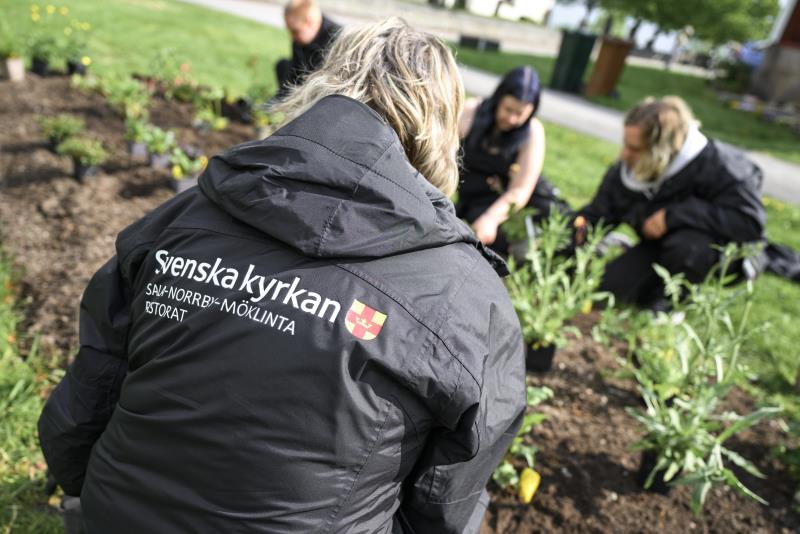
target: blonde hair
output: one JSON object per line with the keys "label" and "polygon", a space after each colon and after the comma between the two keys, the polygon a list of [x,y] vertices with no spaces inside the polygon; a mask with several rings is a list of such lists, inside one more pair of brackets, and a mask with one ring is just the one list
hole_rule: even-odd
{"label": "blonde hair", "polygon": [[454,58],[448,47],[432,35],[412,29],[403,19],[390,18],[380,22],[342,31],[328,52],[322,66],[305,78],[301,85],[294,87],[287,96],[272,109],[284,113],[284,123],[302,114],[323,97],[336,94],[350,97],[371,107],[394,129],[412,165],[432,184],[448,196],[455,192],[458,182],[458,148],[459,144],[457,122],[463,106],[464,91]]}
{"label": "blonde hair", "polygon": [[629,126],[637,126],[641,128],[649,150],[639,158],[633,171],[638,178],[646,181],[655,179],[663,173],[683,146],[690,128],[699,126],[699,122],[695,118],[689,107],[683,99],[677,96],[666,96],[660,99],[650,97],[646,98],[629,111],[626,115],[624,125]]}

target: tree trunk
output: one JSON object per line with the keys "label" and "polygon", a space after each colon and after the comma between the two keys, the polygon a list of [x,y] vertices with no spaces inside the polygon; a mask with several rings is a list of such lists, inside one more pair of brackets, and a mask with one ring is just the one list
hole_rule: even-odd
{"label": "tree trunk", "polygon": [[614,20],[613,15],[609,13],[603,27],[603,36],[605,37],[610,36],[613,25]]}
{"label": "tree trunk", "polygon": [[629,40],[634,42],[635,44],[635,38],[636,34],[640,28],[643,21],[642,19],[636,19],[634,23],[629,32],[628,39]]}
{"label": "tree trunk", "polygon": [[648,41],[645,47],[646,50],[652,52],[653,50],[654,44],[660,34],[662,33],[660,29],[657,29],[655,33],[653,35]]}
{"label": "tree trunk", "polygon": [[579,25],[578,30],[585,30],[589,22],[590,17],[594,10],[597,6],[597,0],[586,0],[586,8],[587,10],[584,16]]}
{"label": "tree trunk", "polygon": [[506,2],[503,0],[498,0],[494,11],[494,17],[498,17],[499,15],[500,10],[501,6]]}

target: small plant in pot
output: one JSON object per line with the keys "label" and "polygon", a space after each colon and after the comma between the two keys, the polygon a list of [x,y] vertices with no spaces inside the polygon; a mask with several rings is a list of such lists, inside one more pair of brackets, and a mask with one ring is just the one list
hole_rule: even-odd
{"label": "small plant in pot", "polygon": [[185,191],[196,184],[198,176],[205,168],[208,162],[207,156],[202,155],[192,158],[186,152],[180,148],[173,148],[171,160],[172,165],[173,189],[178,193]]}
{"label": "small plant in pot", "polygon": [[64,55],[66,57],[67,73],[71,76],[77,74],[82,76],[86,74],[88,68],[92,62],[91,58],[88,54],[88,31],[90,27],[88,23],[76,20],[72,20],[69,26],[63,30],[65,36]]}
{"label": "small plant in pot", "polygon": [[98,171],[99,167],[108,157],[107,153],[99,141],[85,137],[72,137],[62,142],[58,147],[58,153],[72,158],[74,165],[74,176],[77,180],[82,181],[86,178],[94,175]]}
{"label": "small plant in pot", "polygon": [[31,71],[40,76],[48,76],[51,72],[51,66],[53,62],[58,54],[59,49],[57,40],[51,35],[42,32],[35,34],[31,39],[29,47],[29,51],[32,59]]}
{"label": "small plant in pot", "polygon": [[144,138],[150,157],[150,166],[155,169],[167,168],[170,163],[171,156],[170,152],[175,145],[175,135],[173,131],[165,130],[155,126],[151,126],[147,131]]}
{"label": "small plant in pot", "polygon": [[597,291],[607,258],[598,256],[597,248],[603,236],[601,228],[592,228],[584,245],[576,249],[573,254],[567,254],[571,240],[571,231],[566,217],[558,212],[553,212],[550,217],[542,222],[542,228],[537,237],[530,240],[524,263],[517,265],[512,258],[509,262],[511,274],[506,280],[506,286],[520,321],[524,340],[527,346],[526,367],[530,371],[545,372],[551,368],[556,348],[565,346],[567,342],[566,334],[581,335],[577,328],[565,324],[578,313],[587,313],[591,311],[593,303],[603,301],[614,304],[611,294]]}
{"label": "small plant in pot", "polygon": [[196,109],[193,126],[201,131],[206,132],[209,130],[218,131],[224,130],[227,126],[229,121],[226,117],[222,116],[222,109],[221,102],[224,97],[224,93],[221,89],[209,88],[203,88],[197,95],[194,101],[194,105]]}
{"label": "small plant in pot", "polygon": [[142,160],[147,160],[149,154],[146,141],[148,130],[150,126],[148,122],[141,118],[128,118],[125,122],[125,139],[127,142],[130,155],[133,159]]}
{"label": "small plant in pot", "polygon": [[117,76],[104,77],[101,81],[101,90],[102,92],[113,109],[125,118],[137,118],[144,117],[147,113],[147,109],[150,103],[150,95],[146,88],[137,80],[128,76]]}
{"label": "small plant in pot", "polygon": [[37,121],[42,132],[47,138],[51,148],[54,152],[60,144],[67,139],[81,133],[85,130],[85,124],[82,119],[68,115],[63,114],[52,117],[40,117]]}
{"label": "small plant in pot", "polygon": [[13,82],[20,82],[24,80],[25,74],[25,67],[23,58],[24,52],[24,45],[17,39],[8,26],[7,21],[3,20],[0,23],[0,60],[3,60],[0,64],[0,69],[2,69],[2,76],[7,78]]}

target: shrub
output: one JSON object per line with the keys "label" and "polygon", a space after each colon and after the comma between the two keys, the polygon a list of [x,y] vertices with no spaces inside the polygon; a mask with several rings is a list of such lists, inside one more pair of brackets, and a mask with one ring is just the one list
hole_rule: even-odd
{"label": "shrub", "polygon": [[59,154],[71,157],[82,165],[89,167],[99,165],[107,159],[108,155],[102,145],[99,141],[84,137],[72,137],[58,145],[57,150]]}
{"label": "shrub", "polygon": [[63,114],[53,117],[40,117],[37,121],[43,134],[56,145],[69,138],[85,131],[85,124],[82,119],[68,115]]}
{"label": "shrub", "polygon": [[125,122],[125,134],[124,136],[127,141],[134,142],[144,142],[147,136],[148,130],[151,126],[144,120],[140,118],[128,118]]}
{"label": "shrub", "polygon": [[207,164],[208,160],[206,156],[202,155],[195,158],[190,157],[180,148],[177,147],[173,149],[172,155],[170,160],[172,164],[172,175],[177,180],[196,175],[203,171]]}
{"label": "shrub", "polygon": [[151,154],[161,155],[166,153],[172,149],[175,145],[175,135],[173,131],[167,131],[155,126],[151,126],[147,131],[144,138],[144,142],[146,143],[148,150]]}

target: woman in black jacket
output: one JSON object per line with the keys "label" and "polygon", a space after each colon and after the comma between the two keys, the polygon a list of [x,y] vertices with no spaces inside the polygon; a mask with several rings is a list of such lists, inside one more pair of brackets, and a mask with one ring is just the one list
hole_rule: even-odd
{"label": "woman in black jacket", "polygon": [[489,99],[468,99],[459,122],[459,134],[462,139],[463,165],[456,209],[459,216],[471,224],[479,240],[500,254],[507,255],[509,244],[500,228],[512,211],[527,207],[535,208],[534,222],[547,217],[553,207],[566,212],[566,206],[558,197],[558,190],[541,175],[545,154],[545,131],[543,125],[535,116],[539,108],[541,90],[537,73],[531,66],[517,67],[507,73]]}
{"label": "woman in black jacket", "polygon": [[607,266],[601,289],[611,291],[619,300],[657,308],[664,297],[661,281],[651,266],[656,262],[673,274],[684,273],[690,282],[700,282],[720,259],[719,245],[760,241],[764,238],[765,213],[760,196],[762,174],[759,168],[736,149],[704,136],[687,105],[680,97],[669,96],[658,100],[648,98],[629,111],[625,119],[624,144],[619,161],[609,168],[593,200],[578,212],[581,221],[593,224],[601,222],[612,227],[626,222],[640,237],[640,243],[626,251]]}
{"label": "woman in black jacket", "polygon": [[39,425],[42,449],[52,472],[67,494],[80,494],[88,532],[250,532],[453,533],[477,532],[486,503],[485,485],[519,427],[525,404],[523,353],[519,324],[499,276],[506,268],[457,217],[448,198],[457,181],[457,120],[464,94],[455,63],[445,44],[392,19],[342,34],[322,67],[280,105],[288,121],[268,139],[243,144],[211,159],[197,186],[179,195],[118,234],[117,253],[92,279],[81,303],[81,350],[43,410]]}

